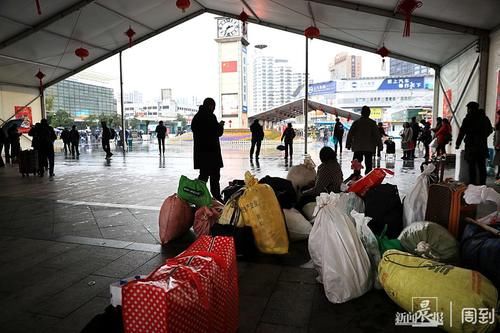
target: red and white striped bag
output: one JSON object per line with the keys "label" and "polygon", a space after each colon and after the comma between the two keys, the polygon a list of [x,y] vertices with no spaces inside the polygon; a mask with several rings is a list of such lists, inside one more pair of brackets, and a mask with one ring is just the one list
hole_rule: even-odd
{"label": "red and white striped bag", "polygon": [[213,324],[214,282],[214,277],[222,275],[221,270],[215,259],[209,256],[191,255],[167,260],[166,264],[158,268],[146,278],[133,281],[125,285],[122,292],[123,298],[123,320],[125,333],[151,333],[184,332],[188,333],[195,332],[214,332]]}
{"label": "red and white striped bag", "polygon": [[216,277],[214,283],[213,298],[212,302],[213,306],[213,311],[211,311],[213,332],[229,333],[233,333],[237,331],[239,324],[239,300],[238,277],[235,246],[233,237],[226,237],[218,236],[214,237],[208,236],[201,236],[185,251],[177,257],[184,257],[192,255],[209,256],[218,262],[223,261],[219,265],[222,269],[222,274]]}

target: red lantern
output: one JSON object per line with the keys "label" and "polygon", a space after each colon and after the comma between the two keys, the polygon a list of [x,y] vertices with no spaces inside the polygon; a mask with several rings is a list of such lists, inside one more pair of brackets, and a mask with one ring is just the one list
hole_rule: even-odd
{"label": "red lantern", "polygon": [[351,114],[349,113],[347,118],[347,122],[350,122],[351,120]]}
{"label": "red lantern", "polygon": [[383,46],[377,50],[376,53],[380,55],[382,58],[382,70],[385,70],[385,56],[386,58],[389,54],[389,50],[384,46]]}
{"label": "red lantern", "polygon": [[243,35],[246,35],[247,33],[247,22],[249,18],[248,14],[243,9],[239,16],[239,18],[243,23]]}
{"label": "red lantern", "polygon": [[405,24],[403,33],[403,37],[409,37],[410,35],[411,16],[414,10],[420,7],[424,4],[420,1],[416,0],[400,0],[400,1],[395,11],[405,16]]}
{"label": "red lantern", "polygon": [[39,1],[40,0],[35,0],[36,5],[37,9],[38,16],[39,15],[43,14],[41,12],[41,7]]}
{"label": "red lantern", "polygon": [[177,8],[181,9],[183,13],[184,13],[186,9],[188,9],[190,6],[190,1],[188,0],[177,0],[176,3]]}
{"label": "red lantern", "polygon": [[87,57],[89,56],[89,51],[87,49],[83,48],[79,48],[75,50],[75,55],[81,58],[82,61]]}
{"label": "red lantern", "polygon": [[306,29],[305,28],[304,34],[306,37],[311,39],[316,38],[320,36],[320,31],[317,27],[313,26],[311,26]]}
{"label": "red lantern", "polygon": [[133,36],[137,33],[129,26],[129,28],[125,33],[126,35],[129,39],[129,47],[133,46],[132,45],[132,40]]}
{"label": "red lantern", "polygon": [[39,68],[39,70],[35,76],[35,77],[39,79],[40,89],[42,88],[42,80],[45,76],[45,75]]}

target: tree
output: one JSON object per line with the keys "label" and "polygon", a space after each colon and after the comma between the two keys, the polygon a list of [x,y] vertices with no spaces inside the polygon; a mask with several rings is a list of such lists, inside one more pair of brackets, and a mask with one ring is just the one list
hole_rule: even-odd
{"label": "tree", "polygon": [[58,111],[47,116],[48,120],[48,121],[51,126],[55,128],[56,127],[70,127],[74,124],[74,119],[71,117],[69,113],[63,110],[58,110]]}
{"label": "tree", "polygon": [[182,129],[183,128],[185,127],[187,123],[187,119],[182,115],[178,113],[177,115],[177,119],[176,120],[181,122]]}
{"label": "tree", "polygon": [[140,120],[134,117],[134,118],[126,120],[128,121],[128,126],[132,128],[133,129],[138,129],[141,122]]}
{"label": "tree", "polygon": [[85,119],[84,123],[86,127],[87,126],[91,128],[94,127],[98,127],[99,125],[99,117],[93,114],[91,114]]}
{"label": "tree", "polygon": [[53,111],[54,100],[54,96],[50,95],[46,96],[45,97],[45,110],[48,114],[49,113]]}

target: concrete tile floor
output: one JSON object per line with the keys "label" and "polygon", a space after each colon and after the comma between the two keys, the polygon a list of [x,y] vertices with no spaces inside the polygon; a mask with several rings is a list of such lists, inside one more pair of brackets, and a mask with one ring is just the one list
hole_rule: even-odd
{"label": "concrete tile floor", "polygon": [[[99,147],[83,147],[80,159],[71,159],[60,153],[56,156],[55,179],[33,177],[22,178],[14,167],[7,167],[0,170],[0,332],[78,332],[97,314],[101,313],[109,303],[108,285],[118,278],[149,273],[166,259],[182,251],[195,238],[191,232],[163,249],[159,245],[157,220],[159,208],[166,197],[176,191],[178,180],[181,174],[194,178],[198,173],[192,169],[192,143],[168,145],[165,159],[157,156],[157,145],[138,144],[125,157],[118,150],[109,164],[104,159],[104,154]],[[299,267],[309,260],[306,241],[292,244],[289,255],[279,257],[263,256],[252,262],[239,262],[240,290],[240,332],[402,332],[408,329],[394,327],[394,317],[398,307],[381,291],[372,291],[360,298],[344,304],[332,304],[328,302],[320,285],[316,283],[314,270]],[[222,144],[225,166],[222,172],[222,188],[230,180],[243,177],[244,171],[249,170],[259,178],[268,175],[285,177],[289,167],[273,144],[263,146],[259,164],[248,160],[248,145]],[[397,175],[387,181],[398,185],[401,195],[408,193],[419,170],[420,160],[410,163],[399,160],[391,161],[383,158],[379,166],[395,169]],[[345,151],[340,160],[346,178],[350,173],[350,153]],[[303,154],[303,148],[296,144],[293,164],[300,164]],[[318,152],[321,146],[311,143],[309,150],[314,160],[319,164]]]}

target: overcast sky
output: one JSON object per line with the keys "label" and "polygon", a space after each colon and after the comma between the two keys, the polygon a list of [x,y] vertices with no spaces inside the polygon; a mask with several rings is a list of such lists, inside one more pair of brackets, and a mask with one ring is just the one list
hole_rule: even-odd
{"label": "overcast sky", "polygon": [[[142,43],[138,44],[123,52],[124,80],[124,91],[137,90],[143,92],[145,99],[151,100],[159,97],[161,88],[172,88],[174,98],[194,96],[205,97],[210,96],[216,98],[218,83],[217,44],[214,39],[216,38],[216,16],[209,14],[203,14]],[[290,65],[298,72],[305,72],[305,43],[304,36],[264,27],[258,25],[250,24],[248,30],[250,65],[256,50],[254,46],[258,44],[266,44],[265,54],[289,60]],[[314,82],[329,81],[328,65],[338,52],[346,51],[350,53],[363,56],[363,76],[379,76],[385,74],[381,70],[381,58],[377,55],[318,40],[312,40],[309,45],[309,71]],[[119,76],[118,57],[115,56],[90,68],[91,70],[108,74],[114,77],[113,87],[119,89]]]}

